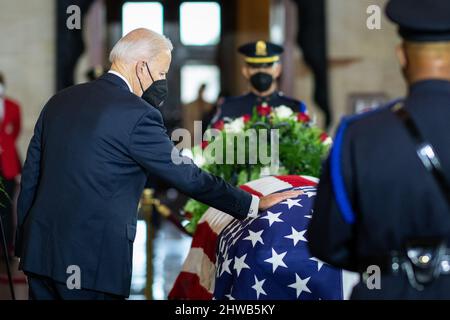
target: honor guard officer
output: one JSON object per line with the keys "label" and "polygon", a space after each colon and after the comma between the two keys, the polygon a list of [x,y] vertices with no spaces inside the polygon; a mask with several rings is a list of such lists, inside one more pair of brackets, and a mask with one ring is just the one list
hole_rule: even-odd
{"label": "honor guard officer", "polygon": [[339,127],[331,154],[325,165],[319,187],[312,220],[308,230],[310,251],[315,257],[334,266],[359,272],[363,280],[353,289],[352,299],[450,299],[450,192],[449,188],[450,172],[450,0],[390,0],[386,9],[388,17],[399,26],[399,32],[403,41],[396,51],[409,89],[406,97],[374,112],[344,119]]}
{"label": "honor guard officer", "polygon": [[254,107],[266,104],[273,107],[277,107],[283,105],[290,107],[293,111],[298,112],[306,113],[306,107],[303,102],[284,96],[283,93],[277,90],[277,80],[281,74],[282,68],[280,61],[280,56],[283,52],[283,48],[273,43],[262,41],[252,42],[239,47],[239,52],[245,56],[245,64],[241,72],[249,84],[250,92],[245,95],[237,97],[227,98],[221,106],[219,106],[218,111],[212,122],[219,120],[233,119],[248,114],[252,114]]}

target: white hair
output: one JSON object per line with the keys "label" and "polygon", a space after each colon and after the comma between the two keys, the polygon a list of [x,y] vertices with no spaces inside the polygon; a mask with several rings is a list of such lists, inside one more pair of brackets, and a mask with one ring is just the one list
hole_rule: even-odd
{"label": "white hair", "polygon": [[125,63],[131,63],[141,61],[149,61],[162,51],[166,50],[173,51],[173,46],[170,40],[164,36],[148,29],[140,28],[132,31],[119,40],[112,49],[109,59],[111,63],[117,61],[121,61]]}

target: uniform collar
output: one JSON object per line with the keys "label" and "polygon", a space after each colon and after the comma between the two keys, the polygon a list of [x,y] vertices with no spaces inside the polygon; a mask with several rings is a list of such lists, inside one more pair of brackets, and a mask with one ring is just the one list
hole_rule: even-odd
{"label": "uniform collar", "polygon": [[262,97],[257,95],[252,92],[248,93],[250,94],[248,95],[257,101],[262,103],[263,102],[267,102],[270,106],[270,102],[271,100],[279,95],[279,93],[278,91],[274,91],[273,93],[267,96]]}
{"label": "uniform collar", "polygon": [[417,82],[413,84],[409,87],[409,95],[420,95],[424,93],[432,91],[436,92],[436,91],[450,95],[450,81],[444,80],[431,79],[429,80],[425,80]]}

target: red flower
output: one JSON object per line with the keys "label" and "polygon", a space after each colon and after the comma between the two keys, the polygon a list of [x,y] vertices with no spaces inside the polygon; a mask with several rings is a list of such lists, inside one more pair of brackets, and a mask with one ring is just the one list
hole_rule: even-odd
{"label": "red flower", "polygon": [[247,114],[246,113],[243,117],[243,119],[244,123],[248,123],[251,119],[251,115]]}
{"label": "red flower", "polygon": [[201,146],[201,147],[203,150],[206,149],[207,145],[208,147],[209,142],[207,141],[202,141]]}
{"label": "red flower", "polygon": [[267,116],[271,113],[272,109],[271,107],[265,104],[262,105],[258,106],[257,107],[257,111],[260,116]]}
{"label": "red flower", "polygon": [[222,130],[224,129],[224,121],[222,120],[220,120],[218,121],[213,124],[213,128],[215,129]]}
{"label": "red flower", "polygon": [[329,136],[328,135],[326,132],[323,132],[320,136],[320,141],[323,142],[328,139]]}
{"label": "red flower", "polygon": [[297,119],[300,123],[301,122],[305,123],[310,122],[310,118],[307,114],[303,113],[300,113],[297,115]]}

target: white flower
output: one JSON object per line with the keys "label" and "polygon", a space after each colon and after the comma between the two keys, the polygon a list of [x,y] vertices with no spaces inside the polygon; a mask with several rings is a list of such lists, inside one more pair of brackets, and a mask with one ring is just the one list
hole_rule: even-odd
{"label": "white flower", "polygon": [[328,136],[323,142],[324,145],[332,145],[333,141],[331,137]]}
{"label": "white flower", "polygon": [[273,113],[277,118],[282,119],[287,119],[291,117],[294,113],[291,108],[288,107],[284,105],[281,105],[280,107],[274,108]]}
{"label": "white flower", "polygon": [[241,117],[236,119],[230,123],[226,123],[224,126],[225,131],[227,132],[234,133],[238,133],[243,131],[245,126],[243,117]]}

